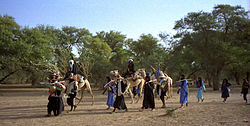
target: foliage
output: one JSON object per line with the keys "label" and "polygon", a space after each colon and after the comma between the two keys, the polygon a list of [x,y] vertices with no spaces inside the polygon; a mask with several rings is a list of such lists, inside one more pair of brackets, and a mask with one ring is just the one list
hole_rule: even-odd
{"label": "foliage", "polygon": [[[31,83],[36,84],[40,81],[44,81],[50,71],[59,71],[63,77],[68,70],[68,61],[71,59],[75,60],[81,74],[100,87],[106,82],[105,77],[109,75],[109,71],[117,69],[123,73],[127,71],[128,59],[133,58],[136,69],[145,68],[147,72],[151,72],[151,66],[158,68],[164,71],[176,81],[181,74],[185,74],[187,78],[195,79],[199,76],[203,77],[215,90],[219,90],[219,81],[223,78],[234,78],[237,84],[240,84],[240,79],[245,77],[245,75],[249,76],[250,49],[249,42],[249,36],[250,22],[248,18],[247,13],[241,6],[220,5],[216,5],[211,12],[190,12],[183,18],[175,22],[174,29],[178,32],[172,36],[167,33],[163,33],[159,34],[160,40],[149,34],[142,34],[138,40],[128,38],[120,32],[112,30],[108,32],[102,31],[98,32],[94,36],[88,29],[69,26],[65,26],[58,30],[52,26],[39,25],[32,28],[19,26],[15,21],[13,17],[6,15],[0,16],[0,83]],[[163,46],[159,43],[166,42],[167,46]]]}

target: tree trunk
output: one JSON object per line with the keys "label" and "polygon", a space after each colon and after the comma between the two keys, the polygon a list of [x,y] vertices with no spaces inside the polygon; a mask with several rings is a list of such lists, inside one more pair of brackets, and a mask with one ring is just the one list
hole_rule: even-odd
{"label": "tree trunk", "polygon": [[41,75],[39,72],[35,71],[33,72],[32,73],[31,80],[32,86],[36,86],[40,85],[40,81]]}
{"label": "tree trunk", "polygon": [[214,92],[215,90],[219,90],[219,80],[218,76],[214,76],[213,79],[213,88]]}
{"label": "tree trunk", "polygon": [[247,81],[249,81],[249,72],[245,73],[247,74],[246,77]]}
{"label": "tree trunk", "polygon": [[240,81],[238,72],[235,72],[234,75],[237,85],[240,85]]}
{"label": "tree trunk", "polygon": [[209,75],[208,71],[206,74],[206,77],[208,84],[209,87],[212,87],[211,79],[211,75]]}
{"label": "tree trunk", "polygon": [[214,71],[213,78],[212,77],[213,81],[212,79],[213,82],[213,90],[216,91],[214,90],[219,90],[219,75],[220,73],[217,69],[215,73]]}
{"label": "tree trunk", "polygon": [[207,82],[208,80],[208,86],[211,87],[212,87],[211,78],[208,78]]}

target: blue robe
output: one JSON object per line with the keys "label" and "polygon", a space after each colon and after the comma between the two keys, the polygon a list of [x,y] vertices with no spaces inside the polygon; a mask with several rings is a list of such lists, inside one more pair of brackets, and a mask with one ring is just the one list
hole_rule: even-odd
{"label": "blue robe", "polygon": [[[115,91],[113,87],[109,87],[111,88],[111,91],[108,91],[108,96],[106,106],[107,104],[108,108],[113,107],[115,99],[114,98],[114,94],[113,94]],[[105,87],[108,88],[108,85]]]}
{"label": "blue robe", "polygon": [[203,90],[207,90],[205,88],[204,82],[202,80],[200,85],[199,83],[201,82],[197,81],[196,83],[197,89],[198,87],[197,92],[197,96],[198,100],[203,99],[203,94],[202,96]]}
{"label": "blue robe", "polygon": [[188,99],[188,85],[187,80],[182,81],[184,82],[183,84],[181,80],[180,82],[179,80],[180,95],[180,104],[182,104],[182,105],[187,103]]}

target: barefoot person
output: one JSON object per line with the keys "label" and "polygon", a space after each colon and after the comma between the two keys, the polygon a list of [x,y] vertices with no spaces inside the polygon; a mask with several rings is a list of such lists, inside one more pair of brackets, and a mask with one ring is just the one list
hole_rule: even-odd
{"label": "barefoot person", "polygon": [[220,96],[224,99],[223,102],[226,103],[226,101],[229,96],[229,91],[228,87],[232,85],[227,81],[229,80],[225,79],[224,79],[222,83],[221,90],[222,96]]}
{"label": "barefoot person", "polygon": [[188,85],[187,80],[186,80],[184,75],[181,75],[181,79],[180,77],[181,80],[177,83],[179,83],[179,88],[177,92],[178,94],[180,91],[180,102],[182,108],[186,103],[186,106],[188,106]]}
{"label": "barefoot person", "polygon": [[155,104],[153,90],[153,84],[154,83],[150,82],[150,78],[149,73],[146,77],[146,81],[144,87],[144,96],[142,108],[139,110],[142,111],[145,109],[150,108],[153,110],[155,109]]}
{"label": "barefoot person", "polygon": [[122,78],[120,75],[118,78],[117,76],[117,80],[116,83],[117,81],[116,88],[116,98],[114,104],[114,111],[113,109],[112,113],[115,113],[116,109],[128,111],[127,108],[126,104],[125,103],[124,96],[123,92],[124,93],[126,87],[124,83],[122,82]]}
{"label": "barefoot person", "polygon": [[203,82],[201,77],[198,77],[198,81],[196,82],[197,92],[197,98],[199,103],[201,99],[202,103],[204,99],[204,98],[202,94],[204,93],[202,92],[206,90],[205,87],[204,82]]}
{"label": "barefoot person", "polygon": [[248,102],[247,97],[249,86],[249,84],[247,80],[245,79],[243,79],[242,89],[241,94],[243,94],[243,98],[246,102],[247,105]]}

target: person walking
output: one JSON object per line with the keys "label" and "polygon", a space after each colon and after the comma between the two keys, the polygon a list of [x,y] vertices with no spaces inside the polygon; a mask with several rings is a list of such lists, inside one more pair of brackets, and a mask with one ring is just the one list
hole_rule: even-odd
{"label": "person walking", "polygon": [[153,82],[150,82],[150,78],[149,73],[146,77],[146,81],[144,85],[144,97],[142,106],[140,110],[141,111],[145,110],[143,109],[151,108],[152,112],[155,108],[155,104],[153,90]]}
{"label": "person walking", "polygon": [[201,99],[202,103],[204,101],[203,92],[204,91],[206,90],[204,83],[205,82],[203,82],[201,77],[198,77],[198,81],[195,83],[197,88],[197,98],[199,103]]}
{"label": "person walking", "polygon": [[247,97],[249,86],[249,84],[247,80],[245,79],[243,79],[242,89],[241,94],[243,94],[243,98],[246,102],[247,105],[248,102]]}
{"label": "person walking", "polygon": [[182,74],[180,79],[182,79],[178,82],[179,84],[179,91],[178,89],[177,93],[180,93],[180,101],[181,107],[180,105],[181,109],[186,103],[186,106],[188,106],[188,85],[187,80],[186,80],[184,75],[183,76]]}
{"label": "person walking", "polygon": [[229,91],[228,87],[232,85],[227,81],[229,80],[225,79],[224,79],[222,83],[221,90],[222,95],[220,96],[223,98],[223,102],[226,103],[227,98],[230,97],[229,92]]}

